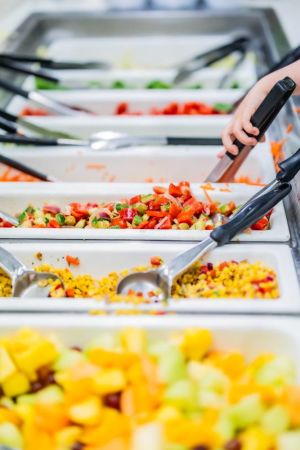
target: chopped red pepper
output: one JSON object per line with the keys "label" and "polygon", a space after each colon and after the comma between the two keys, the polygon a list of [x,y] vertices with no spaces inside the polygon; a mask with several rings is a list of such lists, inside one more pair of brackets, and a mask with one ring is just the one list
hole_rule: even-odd
{"label": "chopped red pepper", "polygon": [[78,257],[75,257],[68,255],[66,256],[66,260],[69,266],[71,265],[75,266],[79,266],[80,265],[80,261]]}

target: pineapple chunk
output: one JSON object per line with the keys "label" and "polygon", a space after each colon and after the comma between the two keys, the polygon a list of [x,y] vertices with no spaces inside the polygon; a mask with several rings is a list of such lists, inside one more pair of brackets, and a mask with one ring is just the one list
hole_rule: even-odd
{"label": "pineapple chunk", "polygon": [[184,333],[183,340],[181,346],[183,352],[188,359],[197,360],[202,359],[204,355],[208,352],[212,345],[212,336],[209,330],[201,329],[187,329]]}
{"label": "pineapple chunk", "polygon": [[25,393],[29,391],[30,387],[30,384],[28,379],[24,373],[20,372],[14,372],[10,377],[6,379],[2,385],[2,388],[4,392],[7,397],[14,397]]}
{"label": "pineapple chunk", "polygon": [[107,370],[96,373],[93,378],[94,384],[94,388],[97,393],[103,395],[110,393],[118,392],[123,390],[126,386],[126,380],[123,372],[119,370],[115,369],[110,369],[112,370]]}
{"label": "pineapple chunk", "polygon": [[128,328],[123,331],[120,335],[121,342],[125,350],[129,352],[136,353],[142,353],[146,351],[147,345],[147,337],[145,331],[141,329],[132,328]]}
{"label": "pineapple chunk", "polygon": [[13,361],[5,347],[0,347],[0,383],[1,383],[15,373],[17,369]]}
{"label": "pineapple chunk", "polygon": [[275,443],[272,437],[258,427],[253,427],[255,428],[250,428],[241,435],[241,439],[242,445],[243,450],[267,450],[272,449]]}
{"label": "pineapple chunk", "polygon": [[69,408],[69,418],[75,423],[82,425],[95,425],[99,424],[101,417],[102,410],[102,406],[101,402],[99,398],[95,396],[93,396],[80,403],[74,405]]}
{"label": "pineapple chunk", "polygon": [[60,431],[56,433],[55,437],[55,441],[57,446],[57,448],[71,448],[79,439],[82,431],[80,427],[74,426],[69,426]]}
{"label": "pineapple chunk", "polygon": [[30,379],[36,379],[35,373],[37,369],[43,366],[50,364],[54,362],[57,356],[57,350],[52,342],[48,341],[45,339],[40,338],[39,341],[35,342],[31,347],[26,348],[22,351],[14,353],[13,355],[15,362],[19,369],[28,375]]}

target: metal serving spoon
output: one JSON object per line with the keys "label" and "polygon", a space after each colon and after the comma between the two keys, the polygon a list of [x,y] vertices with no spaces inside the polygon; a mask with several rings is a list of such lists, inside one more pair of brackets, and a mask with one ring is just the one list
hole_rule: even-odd
{"label": "metal serving spoon", "polygon": [[152,145],[156,146],[175,145],[199,146],[202,145],[221,145],[222,143],[221,138],[191,137],[171,137],[149,136],[132,136],[112,131],[104,131],[93,134],[88,140],[74,139],[68,139],[62,138],[54,139],[25,136],[21,136],[13,134],[0,135],[0,142],[5,143],[11,143],[19,145],[44,146],[61,146],[84,147],[88,147],[93,150],[97,151],[102,150],[113,150],[130,147]]}
{"label": "metal serving spoon", "polygon": [[128,295],[129,291],[141,292],[145,298],[149,298],[149,292],[159,292],[156,297],[150,299],[163,301],[168,299],[171,294],[171,289],[173,281],[190,267],[206,253],[215,248],[229,243],[233,237],[250,226],[270,211],[279,202],[291,192],[291,185],[288,183],[282,183],[271,191],[251,201],[246,208],[225,224],[218,227],[210,233],[210,237],[197,245],[179,255],[167,264],[156,270],[134,273],[127,276],[121,280],[117,287],[117,293],[123,295]]}
{"label": "metal serving spoon", "polygon": [[42,287],[40,283],[47,280],[57,281],[58,279],[63,286],[63,283],[59,276],[49,272],[37,272],[27,269],[27,267],[8,251],[1,247],[0,248],[0,267],[11,277],[12,283],[12,297],[44,298],[48,297],[50,291],[48,286]]}

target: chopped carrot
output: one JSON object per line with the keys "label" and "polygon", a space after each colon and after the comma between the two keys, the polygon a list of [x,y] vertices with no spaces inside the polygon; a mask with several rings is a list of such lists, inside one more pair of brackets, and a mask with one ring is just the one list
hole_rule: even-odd
{"label": "chopped carrot", "polygon": [[279,141],[272,141],[271,144],[271,150],[275,166],[276,172],[280,171],[279,170],[279,165],[278,167],[279,162],[283,160],[284,158],[283,147],[286,141],[286,139],[283,139]]}
{"label": "chopped carrot", "polygon": [[227,188],[220,188],[220,192],[232,192],[231,189]]}
{"label": "chopped carrot", "polygon": [[0,176],[0,182],[32,182],[39,181],[38,179],[26,174],[16,170],[10,167],[6,167],[5,169]]}
{"label": "chopped carrot", "polygon": [[97,163],[90,163],[86,165],[86,168],[89,169],[101,170],[106,168],[106,165],[105,164]]}
{"label": "chopped carrot", "polygon": [[215,188],[210,184],[212,183],[207,183],[203,185],[201,185],[202,190],[203,189],[206,190],[215,190]]}
{"label": "chopped carrot", "polygon": [[251,185],[260,186],[265,186],[265,184],[261,183],[260,179],[259,178],[255,180],[254,180],[249,177],[245,176],[240,176],[242,177],[235,178],[234,181],[235,183],[239,183]]}
{"label": "chopped carrot", "polygon": [[293,124],[289,124],[286,129],[286,134],[287,134],[291,133],[294,127],[294,125]]}
{"label": "chopped carrot", "polygon": [[78,257],[75,257],[68,255],[66,256],[66,260],[69,266],[71,265],[78,266],[80,265],[80,261]]}

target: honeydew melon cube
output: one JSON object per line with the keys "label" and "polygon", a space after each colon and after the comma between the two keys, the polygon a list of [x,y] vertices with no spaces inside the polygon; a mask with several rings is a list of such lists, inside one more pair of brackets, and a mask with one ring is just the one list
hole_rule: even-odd
{"label": "honeydew melon cube", "polygon": [[187,410],[195,409],[197,400],[196,397],[196,389],[193,382],[187,379],[183,380],[179,380],[169,386],[165,392],[165,401],[170,404],[180,409]]}
{"label": "honeydew melon cube", "polygon": [[229,411],[224,411],[220,416],[217,422],[215,427],[215,431],[219,434],[224,441],[228,441],[232,439],[234,437],[235,433],[235,429],[231,415],[227,412]]}
{"label": "honeydew melon cube", "polygon": [[50,404],[54,404],[63,402],[64,398],[64,394],[62,389],[58,386],[54,385],[51,385],[39,391],[36,395],[36,401],[37,403]]}
{"label": "honeydew melon cube", "polygon": [[18,396],[17,401],[17,405],[34,405],[36,402],[36,398],[37,394],[24,394],[26,395],[22,395]]}
{"label": "honeydew melon cube", "polygon": [[132,446],[132,450],[145,450],[147,447],[147,450],[165,450],[163,432],[162,428],[159,424],[155,423],[151,423],[149,424],[143,425],[136,428],[133,435]]}
{"label": "honeydew melon cube", "polygon": [[186,378],[186,367],[184,357],[181,351],[177,347],[173,346],[168,349],[168,351],[161,354],[158,363],[158,371],[160,380],[166,384],[170,384],[176,381],[181,379]]}
{"label": "honeydew melon cube", "polygon": [[21,432],[20,432],[16,426],[9,422],[5,422],[1,424],[0,425],[0,446],[2,443],[2,445],[16,449],[23,449],[23,441]]}
{"label": "honeydew melon cube", "polygon": [[265,413],[262,420],[262,426],[266,431],[271,433],[278,434],[282,433],[288,429],[290,422],[288,413],[285,408],[279,405],[274,406]]}
{"label": "honeydew melon cube", "polygon": [[94,349],[100,348],[102,349],[111,350],[119,348],[120,344],[119,340],[116,334],[114,333],[104,333],[98,336],[97,336],[90,341],[88,343],[84,348],[84,353],[86,354],[90,351]]}
{"label": "honeydew melon cube", "polygon": [[69,368],[75,365],[79,362],[86,358],[85,357],[82,353],[75,350],[70,349],[66,349],[61,352],[59,357],[56,361],[53,367],[54,370],[58,372]]}
{"label": "honeydew melon cube", "polygon": [[264,407],[260,398],[259,394],[253,394],[248,396],[241,399],[239,403],[235,404],[231,409],[231,416],[236,429],[244,429],[260,422],[262,419],[264,412]]}
{"label": "honeydew melon cube", "polygon": [[276,387],[280,387],[289,384],[293,384],[296,379],[296,372],[294,364],[289,358],[283,357],[277,357],[263,365],[257,372],[255,378],[258,384],[268,385],[272,385]]}
{"label": "honeydew melon cube", "polygon": [[300,448],[300,430],[296,430],[292,431],[289,431],[284,433],[278,437],[277,442],[277,446],[278,450],[299,450]]}

